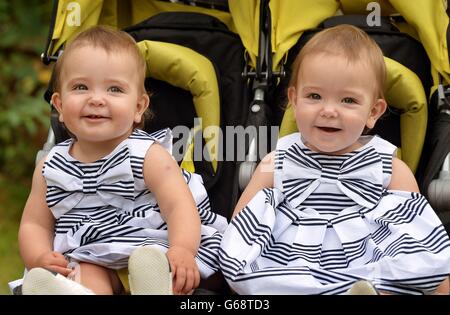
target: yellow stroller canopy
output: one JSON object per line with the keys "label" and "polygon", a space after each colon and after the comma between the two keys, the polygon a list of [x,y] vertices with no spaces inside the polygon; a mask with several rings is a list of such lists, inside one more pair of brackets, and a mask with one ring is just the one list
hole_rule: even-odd
{"label": "yellow stroller canopy", "polygon": [[318,1],[300,0],[271,0],[270,5],[272,20],[272,38],[273,64],[274,68],[278,68],[287,52],[298,40],[304,31],[315,27],[326,18],[340,13],[339,8],[345,14],[360,14],[367,15],[371,13],[369,3],[378,3],[380,7],[380,14],[384,15],[399,14],[405,19],[409,27],[409,33],[419,39],[423,45],[431,61],[433,68],[444,77],[446,82],[450,84],[450,69],[447,36],[447,31],[449,24],[449,18],[446,12],[445,1],[418,0],[414,1],[402,0],[380,0],[376,1],[364,0],[322,0]]}
{"label": "yellow stroller canopy", "polygon": [[77,33],[81,32],[94,25],[107,25],[121,29],[138,23],[161,12],[174,12],[179,11],[204,13],[216,17],[226,25],[232,31],[236,32],[230,13],[213,9],[154,0],[80,0],[76,1],[66,0],[61,0],[57,2],[56,15],[50,44],[46,52],[50,56],[55,54],[64,44],[72,39]]}

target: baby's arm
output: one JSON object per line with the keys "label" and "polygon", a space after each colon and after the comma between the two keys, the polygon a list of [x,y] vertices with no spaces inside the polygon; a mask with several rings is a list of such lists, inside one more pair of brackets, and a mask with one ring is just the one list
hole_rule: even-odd
{"label": "baby's arm", "polygon": [[198,286],[200,281],[200,277],[195,258],[200,242],[200,218],[192,195],[183,177],[179,166],[169,153],[161,146],[156,143],[151,146],[146,155],[144,163],[144,180],[149,189],[155,196],[160,208],[162,216],[168,227],[169,249],[167,254],[171,267],[174,279],[173,288],[175,294],[180,293],[188,293]]}
{"label": "baby's arm", "polygon": [[42,174],[42,170],[45,159],[42,159],[37,165],[33,175],[31,191],[28,198],[23,212],[18,234],[20,253],[26,268],[29,269],[36,267],[42,267],[62,274],[66,277],[71,271],[71,269],[66,268],[68,263],[62,254],[53,251],[54,227],[54,218],[46,202],[46,185],[45,180]]}
{"label": "baby's arm", "polygon": [[415,178],[413,174],[409,168],[404,162],[399,159],[394,157],[392,161],[392,170],[391,181],[387,189],[396,190],[406,191],[413,192],[420,192]]}
{"label": "baby's arm", "polygon": [[255,195],[259,191],[265,188],[273,187],[274,156],[275,152],[273,151],[265,156],[261,161],[258,166],[255,170],[250,181],[244,190],[236,205],[233,213],[233,217],[237,215],[248,203]]}

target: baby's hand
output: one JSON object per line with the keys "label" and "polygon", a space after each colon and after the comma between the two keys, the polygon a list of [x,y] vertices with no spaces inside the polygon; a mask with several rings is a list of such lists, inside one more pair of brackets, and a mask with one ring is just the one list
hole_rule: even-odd
{"label": "baby's hand", "polygon": [[173,290],[174,294],[180,295],[185,294],[190,294],[196,288],[197,288],[200,282],[200,276],[195,258],[191,251],[183,247],[177,246],[171,246],[167,252],[167,256],[171,267],[173,279]]}
{"label": "baby's hand", "polygon": [[68,262],[62,254],[57,252],[45,252],[39,256],[36,260],[35,265],[37,267],[41,267],[51,271],[59,273],[64,276],[68,276],[72,270],[69,268],[67,268]]}

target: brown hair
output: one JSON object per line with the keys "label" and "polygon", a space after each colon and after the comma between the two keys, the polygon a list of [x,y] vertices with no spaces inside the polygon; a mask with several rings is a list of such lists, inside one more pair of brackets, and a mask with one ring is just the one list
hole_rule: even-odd
{"label": "brown hair", "polygon": [[[104,49],[108,54],[114,52],[120,51],[129,53],[133,58],[135,60],[138,73],[139,82],[142,93],[147,93],[145,87],[145,80],[147,68],[145,59],[140,52],[136,44],[136,42],[128,33],[105,26],[100,25],[98,26],[94,26],[76,35],[73,40],[69,42],[55,64],[53,72],[53,91],[60,92],[61,84],[61,73],[65,60],[72,50],[82,47],[90,46]],[[147,109],[142,119],[141,123],[136,126],[138,128],[143,128],[143,124],[145,120],[152,117],[152,113]]]}
{"label": "brown hair", "polygon": [[376,80],[376,98],[384,98],[384,87],[386,79],[386,69],[382,51],[372,38],[370,38],[363,30],[351,25],[343,24],[330,28],[326,29],[314,35],[305,45],[297,56],[293,64],[291,77],[289,83],[289,87],[295,87],[297,84],[299,70],[304,59],[307,55],[323,53],[334,55],[342,55],[346,57],[350,63],[357,62],[365,62],[373,72]]}

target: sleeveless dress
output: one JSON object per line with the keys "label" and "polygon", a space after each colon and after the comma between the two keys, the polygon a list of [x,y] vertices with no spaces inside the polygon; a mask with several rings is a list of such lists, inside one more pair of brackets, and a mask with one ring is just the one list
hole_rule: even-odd
{"label": "sleeveless dress", "polygon": [[239,294],[344,294],[356,280],[363,279],[371,281],[377,289],[402,294],[423,294],[432,292],[450,274],[450,240],[442,224],[424,197],[417,193],[387,190],[391,178],[392,158],[396,147],[377,136],[362,136],[360,140],[364,145],[355,151],[338,156],[332,156],[314,152],[304,145],[299,132],[279,139],[274,160],[274,187],[260,190],[243,210],[233,218],[223,236],[219,255],[221,269],[230,287]]}
{"label": "sleeveless dress", "polygon": [[[156,141],[171,153],[172,147],[172,133],[167,129],[148,134],[136,128],[130,136],[121,143],[107,156],[93,163],[80,163],[68,153],[74,139],[67,140],[55,146],[48,155],[44,164],[43,173],[47,183],[46,201],[56,220],[55,229],[54,250],[62,253],[70,259],[98,264],[113,269],[120,269],[128,266],[128,259],[132,251],[140,246],[153,246],[165,252],[169,248],[167,226],[160,214],[160,210],[154,196],[146,187],[142,170],[145,155],[152,144]],[[206,278],[218,270],[218,251],[222,234],[227,225],[226,218],[211,212],[209,200],[200,175],[183,171],[183,175],[194,197],[201,220],[201,243],[196,258],[201,277]]]}

